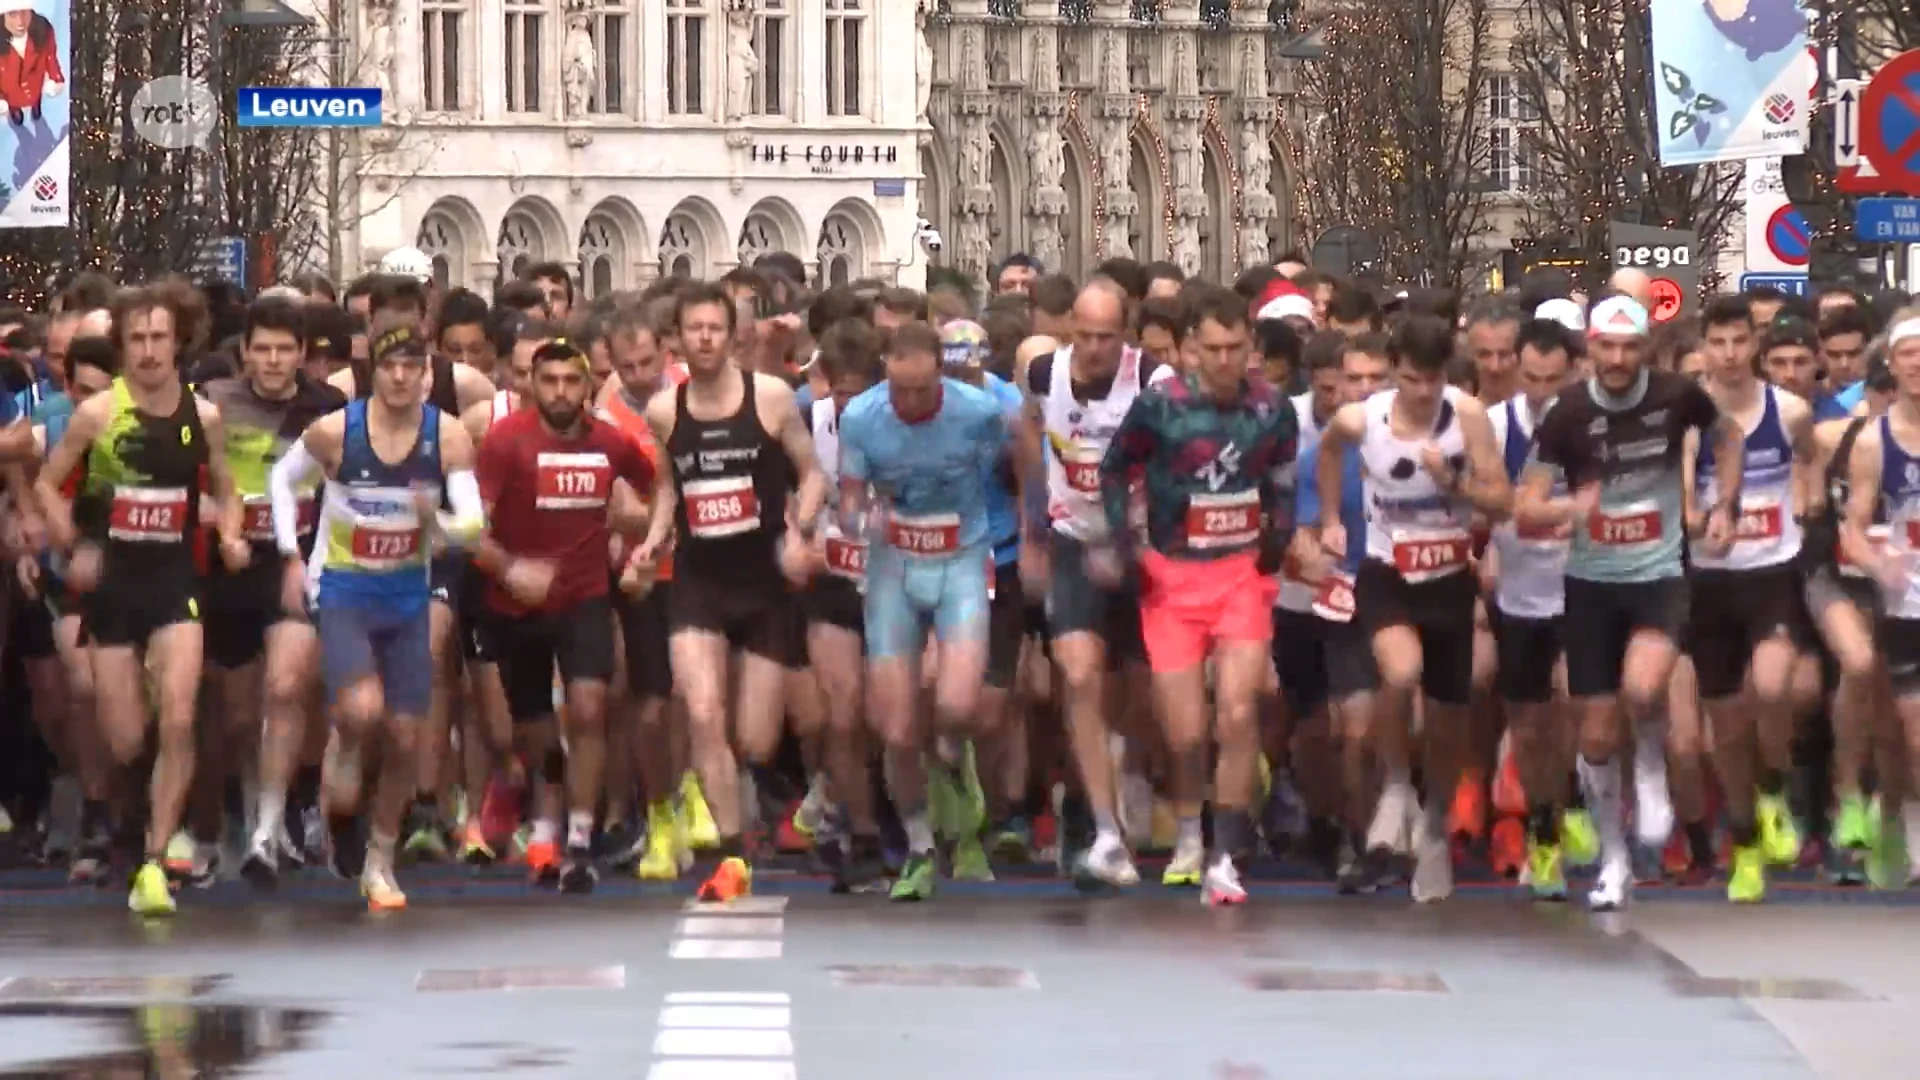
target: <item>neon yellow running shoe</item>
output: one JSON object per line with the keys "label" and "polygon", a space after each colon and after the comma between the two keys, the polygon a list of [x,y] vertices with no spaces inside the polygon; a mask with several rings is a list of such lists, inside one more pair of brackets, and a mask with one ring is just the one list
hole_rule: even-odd
{"label": "neon yellow running shoe", "polygon": [[1560,822],[1560,847],[1566,863],[1579,866],[1591,865],[1598,861],[1600,849],[1596,826],[1590,813],[1585,808],[1574,808],[1562,811]]}
{"label": "neon yellow running shoe", "polygon": [[682,839],[680,825],[670,804],[664,801],[649,805],[647,813],[648,835],[646,849],[635,870],[636,876],[642,881],[675,881],[683,869],[683,861],[691,863],[691,852],[687,851]]}
{"label": "neon yellow running shoe", "polygon": [[1528,841],[1528,865],[1531,888],[1535,898],[1541,900],[1565,901],[1567,894],[1567,888],[1564,874],[1562,849],[1560,845]]}
{"label": "neon yellow running shoe", "polygon": [[1798,861],[1801,849],[1801,840],[1796,823],[1784,798],[1776,794],[1761,794],[1756,798],[1755,811],[1759,847],[1768,864],[1779,866],[1791,865]]}
{"label": "neon yellow running shoe", "polygon": [[144,916],[167,916],[176,913],[176,905],[164,870],[159,863],[151,860],[142,865],[136,873],[128,900],[129,909],[135,913]]}
{"label": "neon yellow running shoe", "polygon": [[957,881],[990,882],[996,880],[980,838],[976,835],[963,837],[955,843],[952,853],[951,878]]}
{"label": "neon yellow running shoe", "polygon": [[1732,854],[1727,892],[1728,900],[1735,903],[1758,903],[1765,899],[1767,888],[1765,869],[1766,861],[1758,844],[1735,847]]}
{"label": "neon yellow running shoe", "polygon": [[1832,842],[1835,847],[1854,850],[1865,850],[1872,847],[1872,831],[1867,800],[1859,793],[1841,797],[1832,834]]}
{"label": "neon yellow running shoe", "polygon": [[694,850],[708,850],[718,846],[720,839],[717,827],[697,778],[691,770],[684,774],[680,789],[679,821],[688,846]]}
{"label": "neon yellow running shoe", "polygon": [[1909,852],[1903,823],[1896,817],[1890,821],[1880,813],[1874,813],[1872,817],[1876,831],[1875,842],[1868,857],[1868,879],[1873,888],[1897,890],[1906,888],[1910,874]]}

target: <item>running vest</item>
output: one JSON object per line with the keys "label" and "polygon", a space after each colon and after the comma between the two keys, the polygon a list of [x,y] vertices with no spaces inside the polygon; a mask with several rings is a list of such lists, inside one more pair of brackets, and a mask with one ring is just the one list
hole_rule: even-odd
{"label": "running vest", "polygon": [[1142,388],[1142,351],[1132,347],[1124,348],[1116,376],[1107,397],[1081,403],[1074,398],[1071,374],[1072,346],[1063,346],[1052,355],[1049,385],[1042,406],[1046,452],[1048,512],[1054,530],[1084,543],[1106,540],[1108,528],[1100,492],[1100,463],[1114,434]]}
{"label": "running vest", "polygon": [[1920,458],[1908,453],[1894,438],[1889,416],[1883,415],[1879,420],[1882,449],[1881,477],[1882,501],[1887,513],[1890,549],[1905,556],[1907,581],[1904,588],[1897,591],[1882,589],[1886,604],[1886,618],[1909,620],[1920,619],[1920,560],[1913,557],[1920,549]]}
{"label": "running vest", "polygon": [[[1811,551],[1818,547],[1830,548],[1831,554],[1820,559],[1824,563],[1830,560],[1840,575],[1862,579],[1871,577],[1868,571],[1847,559],[1838,539],[1851,491],[1849,462],[1859,434],[1874,418],[1866,416],[1852,417],[1836,445],[1825,475],[1827,502],[1820,529],[1821,535],[1817,543],[1813,530],[1809,530],[1805,546]],[[1889,537],[1889,527],[1886,523],[1886,500],[1881,499],[1875,507],[1874,522],[1865,532],[1877,551],[1884,549]]]}
{"label": "running vest", "polygon": [[1315,420],[1314,415],[1312,390],[1292,396],[1289,399],[1296,413],[1299,435],[1297,444],[1304,446],[1317,440],[1322,433],[1323,426]]}
{"label": "running vest", "polygon": [[420,426],[414,445],[403,460],[393,465],[381,459],[371,447],[365,399],[347,405],[341,458],[335,477],[327,481],[314,560],[319,565],[320,604],[359,607],[379,606],[405,611],[428,601],[428,566],[431,553],[416,507],[413,486],[421,483],[443,491],[445,481],[437,437],[441,411],[433,405],[422,406]]}
{"label": "running vest", "polygon": [[[1701,543],[1690,544],[1691,565],[1697,569],[1742,571],[1768,568],[1788,562],[1798,554],[1802,541],[1801,526],[1793,514],[1793,449],[1779,412],[1777,392],[1771,385],[1765,385],[1763,411],[1754,428],[1746,433],[1742,488],[1734,541],[1723,555],[1708,554]],[[1718,502],[1711,438],[1701,436],[1695,471],[1697,504],[1708,508]]]}
{"label": "running vest", "polygon": [[[244,507],[243,530],[256,547],[256,566],[277,568],[268,477],[280,457],[314,420],[340,406],[344,399],[335,388],[297,376],[292,396],[278,400],[260,397],[249,380],[239,377],[216,379],[198,388],[200,394],[221,410],[228,468]],[[311,543],[318,516],[315,490],[300,493],[299,533],[304,551]]]}
{"label": "running vest", "polygon": [[718,582],[747,575],[776,575],[775,545],[785,529],[786,502],[794,471],[778,441],[765,430],[758,413],[755,375],[742,371],[742,404],[732,416],[712,421],[695,419],[688,409],[688,383],[680,383],[675,392],[675,424],[667,447],[679,496],[675,511],[677,569],[683,578],[690,572]]}
{"label": "running vest", "polygon": [[205,490],[209,451],[194,395],[182,384],[177,406],[168,417],[151,416],[138,408],[123,377],[115,379],[110,390],[112,411],[105,429],[88,450],[84,492],[95,500],[88,536],[103,541],[103,576],[122,581],[156,582],[171,576],[198,576],[204,557],[199,529],[201,495]]}
{"label": "running vest", "polygon": [[[617,427],[636,443],[657,473],[663,466],[657,442],[645,418],[645,404],[636,405],[632,403],[623,387],[616,386],[614,390],[604,396],[605,404],[595,412],[600,418]],[[656,557],[655,581],[659,582],[670,581],[672,574],[671,539]],[[651,504],[653,493],[649,490],[635,493],[643,503]]]}
{"label": "running vest", "polygon": [[[1570,536],[1556,536],[1556,530],[1520,530],[1512,520],[1495,525],[1490,538],[1498,554],[1499,573],[1495,599],[1500,611],[1519,618],[1545,619],[1561,615],[1564,608],[1564,572],[1570,549]],[[1517,484],[1531,456],[1534,428],[1538,418],[1532,415],[1524,395],[1517,395],[1489,413],[1510,482]],[[1552,496],[1559,499],[1567,494],[1564,479],[1556,478]],[[1540,413],[1543,417],[1553,404],[1550,400]]]}
{"label": "running vest", "polygon": [[[1432,580],[1461,571],[1468,566],[1471,541],[1471,509],[1464,497],[1442,490],[1420,462],[1422,441],[1400,440],[1391,431],[1391,415],[1398,391],[1386,390],[1365,401],[1365,431],[1360,446],[1367,515],[1366,557],[1394,567],[1409,584]],[[1464,433],[1455,413],[1463,392],[1448,385],[1438,412],[1432,439],[1457,470],[1465,467]]]}
{"label": "running vest", "polygon": [[[822,531],[826,567],[829,574],[853,582],[864,590],[867,548],[865,538],[849,537],[840,530],[837,511],[823,514]],[[830,504],[837,509],[839,497],[838,476],[839,457],[838,432],[839,415],[833,399],[825,398],[812,402],[811,423],[817,458],[827,479]]]}

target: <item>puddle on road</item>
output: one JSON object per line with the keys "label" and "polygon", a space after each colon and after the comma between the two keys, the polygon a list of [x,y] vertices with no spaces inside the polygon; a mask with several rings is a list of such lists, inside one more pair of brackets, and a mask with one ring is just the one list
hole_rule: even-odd
{"label": "puddle on road", "polygon": [[0,1077],[9,1080],[87,1080],[125,1070],[134,1076],[176,1080],[232,1075],[234,1070],[304,1047],[311,1033],[325,1019],[322,1012],[243,1006],[208,1006],[180,1003],[141,1005],[79,1005],[62,1003],[0,1004],[0,1034],[12,1020],[80,1020],[93,1026],[93,1043],[116,1045],[121,1049],[88,1052],[0,1070]]}

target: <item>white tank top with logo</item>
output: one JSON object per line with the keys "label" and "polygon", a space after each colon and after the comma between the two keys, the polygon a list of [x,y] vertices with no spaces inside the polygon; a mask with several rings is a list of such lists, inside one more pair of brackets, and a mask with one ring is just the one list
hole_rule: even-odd
{"label": "white tank top with logo", "polygon": [[1099,543],[1110,535],[1100,492],[1100,463],[1113,436],[1142,387],[1141,372],[1144,354],[1134,347],[1125,348],[1109,395],[1082,404],[1073,397],[1070,344],[1053,353],[1046,397],[1041,404],[1047,476],[1048,512],[1054,531],[1083,542]]}
{"label": "white tank top with logo", "polygon": [[[1409,584],[1430,581],[1465,570],[1471,553],[1471,507],[1463,497],[1443,490],[1421,462],[1421,451],[1427,440],[1404,440],[1392,434],[1391,417],[1398,391],[1386,389],[1365,401],[1365,429],[1360,445],[1367,525],[1365,547],[1367,557],[1396,568]],[[1449,385],[1445,391],[1432,441],[1457,470],[1465,466],[1464,435],[1457,414],[1463,391]]]}
{"label": "white tank top with logo", "polygon": [[812,403],[811,425],[817,460],[826,478],[830,511],[822,516],[822,539],[827,572],[831,575],[851,582],[864,589],[867,547],[865,540],[848,537],[839,527],[837,508],[839,504],[838,466],[838,411],[832,398],[821,398]]}
{"label": "white tank top with logo", "polygon": [[[1802,541],[1802,526],[1794,514],[1794,450],[1779,409],[1779,390],[1764,385],[1762,413],[1745,438],[1740,509],[1733,542],[1724,554],[1713,555],[1698,541],[1690,543],[1689,556],[1695,569],[1742,571],[1768,568],[1786,563],[1798,555]],[[1696,459],[1696,504],[1703,509],[1715,505],[1719,500],[1710,435],[1704,435]]]}

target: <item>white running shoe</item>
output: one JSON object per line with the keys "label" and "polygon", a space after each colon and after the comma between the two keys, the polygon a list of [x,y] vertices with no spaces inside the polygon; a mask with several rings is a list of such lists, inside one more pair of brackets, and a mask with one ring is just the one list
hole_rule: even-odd
{"label": "white running shoe", "polygon": [[1385,850],[1397,854],[1406,854],[1410,848],[1408,824],[1411,814],[1417,807],[1417,800],[1408,784],[1387,784],[1383,789],[1366,837],[1368,850]]}
{"label": "white running shoe", "polygon": [[1410,890],[1412,899],[1417,903],[1437,903],[1450,897],[1453,889],[1453,880],[1450,845],[1445,834],[1436,835],[1425,825],[1424,816],[1417,826],[1415,842],[1416,855]]}
{"label": "white running shoe", "polygon": [[1138,872],[1124,843],[1117,837],[1107,834],[1099,834],[1082,856],[1076,868],[1076,877],[1089,878],[1107,885],[1124,888],[1138,884],[1139,878]]}
{"label": "white running shoe", "polygon": [[1223,855],[1216,858],[1206,870],[1201,892],[1202,903],[1206,906],[1231,906],[1245,903],[1248,894],[1241,882],[1237,869],[1229,857]]}
{"label": "white running shoe", "polygon": [[1665,753],[1665,731],[1660,721],[1641,722],[1637,727],[1633,767],[1635,794],[1634,816],[1637,838],[1646,847],[1657,850],[1663,848],[1670,837],[1675,818],[1669,791]]}
{"label": "white running shoe", "polygon": [[1631,858],[1627,854],[1616,851],[1607,854],[1602,861],[1602,866],[1595,885],[1588,895],[1588,907],[1595,912],[1614,912],[1625,906],[1631,892],[1633,881]]}
{"label": "white running shoe", "polygon": [[1201,884],[1205,866],[1205,847],[1197,837],[1178,841],[1161,879],[1162,885],[1166,887],[1193,887]]}

